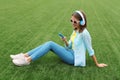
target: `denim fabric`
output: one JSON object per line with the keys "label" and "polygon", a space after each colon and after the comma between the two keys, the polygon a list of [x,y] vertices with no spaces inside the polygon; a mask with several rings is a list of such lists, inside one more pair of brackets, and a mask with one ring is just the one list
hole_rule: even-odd
{"label": "denim fabric", "polygon": [[28,52],[28,54],[32,59],[33,61],[41,57],[46,54],[50,51],[54,52],[54,53],[60,57],[63,61],[69,64],[74,64],[74,54],[73,56],[74,52],[72,49],[66,49],[66,48],[59,45],[52,41],[49,41],[45,43],[46,44],[41,45],[34,49]]}

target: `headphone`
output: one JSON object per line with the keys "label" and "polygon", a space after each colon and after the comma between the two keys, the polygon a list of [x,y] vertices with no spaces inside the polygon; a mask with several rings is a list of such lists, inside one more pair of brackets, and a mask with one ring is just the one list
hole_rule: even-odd
{"label": "headphone", "polygon": [[81,11],[74,11],[77,13],[81,16],[82,20],[80,20],[80,25],[84,26],[85,24],[85,20],[83,15]]}

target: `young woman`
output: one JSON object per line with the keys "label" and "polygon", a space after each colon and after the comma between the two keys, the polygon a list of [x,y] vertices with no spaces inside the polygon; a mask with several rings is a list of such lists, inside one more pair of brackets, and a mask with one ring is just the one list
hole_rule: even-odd
{"label": "young woman", "polygon": [[64,47],[61,46],[52,41],[49,41],[47,42],[42,45],[38,46],[39,47],[32,49],[34,50],[31,50],[24,54],[22,53],[15,55],[11,55],[9,56],[13,59],[12,61],[15,65],[20,66],[29,65],[31,61],[34,61],[39,58],[46,54],[50,51],[51,51],[57,55],[65,62],[68,64],[70,64],[76,66],[82,66],[82,67],[86,66],[86,48],[88,52],[90,56],[91,56],[97,67],[103,67],[107,66],[107,64],[101,63],[100,64],[98,63],[94,53],[94,51],[92,47],[91,38],[89,33],[87,29],[86,30],[87,24],[87,22],[85,14],[81,11],[75,11],[72,15],[70,20],[73,26],[73,31],[71,35],[70,40],[67,42],[66,38],[64,36],[62,39],[64,42],[66,46]]}

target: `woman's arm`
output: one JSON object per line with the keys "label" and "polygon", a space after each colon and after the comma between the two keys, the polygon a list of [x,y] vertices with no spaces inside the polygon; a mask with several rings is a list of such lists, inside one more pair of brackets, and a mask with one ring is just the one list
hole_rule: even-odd
{"label": "woman's arm", "polygon": [[104,67],[108,65],[103,63],[98,63],[95,55],[94,55],[92,56],[91,56],[97,67]]}
{"label": "woman's arm", "polygon": [[62,39],[66,45],[67,47],[68,45],[68,43],[66,37],[62,38]]}
{"label": "woman's arm", "polygon": [[97,61],[96,57],[94,53],[94,51],[92,47],[91,37],[88,31],[86,29],[83,35],[83,39],[86,47],[90,56],[91,56],[97,67],[103,67],[107,66],[107,64],[101,63],[99,64]]}

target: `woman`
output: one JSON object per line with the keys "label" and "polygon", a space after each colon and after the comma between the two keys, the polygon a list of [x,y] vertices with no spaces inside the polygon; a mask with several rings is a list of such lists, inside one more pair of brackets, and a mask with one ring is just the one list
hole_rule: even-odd
{"label": "woman", "polygon": [[75,11],[72,15],[70,20],[73,26],[73,32],[70,38],[69,42],[68,43],[65,37],[62,38],[62,39],[64,42],[66,46],[67,47],[63,47],[59,45],[54,42],[50,41],[45,43],[46,44],[41,45],[34,49],[24,54],[22,53],[15,55],[11,55],[9,56],[13,59],[12,61],[15,65],[20,66],[29,65],[31,61],[34,61],[44,55],[50,51],[52,51],[57,55],[65,62],[69,64],[71,64],[75,66],[82,66],[82,67],[86,66],[86,59],[85,55],[86,53],[86,49],[87,49],[90,56],[91,56],[97,67],[103,67],[107,66],[107,64],[101,63],[100,64],[98,63],[94,53],[94,51],[92,47],[90,34],[89,33],[87,29],[86,30],[87,22],[86,17],[84,13],[81,11]]}

